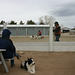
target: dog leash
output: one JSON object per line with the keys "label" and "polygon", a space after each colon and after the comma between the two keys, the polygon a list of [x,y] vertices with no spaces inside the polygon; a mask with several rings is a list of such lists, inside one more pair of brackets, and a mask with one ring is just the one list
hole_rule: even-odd
{"label": "dog leash", "polygon": [[19,58],[18,60],[22,63],[22,62]]}

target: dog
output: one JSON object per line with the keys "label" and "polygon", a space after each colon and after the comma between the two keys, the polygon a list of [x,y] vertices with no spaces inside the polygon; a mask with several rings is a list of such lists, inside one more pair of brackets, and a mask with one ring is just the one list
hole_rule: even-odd
{"label": "dog", "polygon": [[30,39],[33,39],[34,37],[34,35],[30,36]]}
{"label": "dog", "polygon": [[44,39],[44,36],[38,36],[38,39]]}
{"label": "dog", "polygon": [[31,38],[29,39],[37,39],[37,38],[36,34],[35,36],[33,35],[29,37]]}
{"label": "dog", "polygon": [[33,59],[34,58],[28,58],[28,60],[22,62],[20,66],[22,68],[23,68],[31,74],[35,74],[35,63]]}
{"label": "dog", "polygon": [[32,39],[44,39],[44,36],[36,36],[38,35],[35,36],[33,35],[29,37]]}

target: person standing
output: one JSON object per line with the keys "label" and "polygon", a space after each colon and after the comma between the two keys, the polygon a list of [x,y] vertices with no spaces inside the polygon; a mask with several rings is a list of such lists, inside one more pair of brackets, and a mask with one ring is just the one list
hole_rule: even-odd
{"label": "person standing", "polygon": [[58,22],[53,23],[55,24],[55,28],[53,30],[54,34],[56,38],[55,41],[59,41],[59,39],[61,35],[61,27],[60,27]]}

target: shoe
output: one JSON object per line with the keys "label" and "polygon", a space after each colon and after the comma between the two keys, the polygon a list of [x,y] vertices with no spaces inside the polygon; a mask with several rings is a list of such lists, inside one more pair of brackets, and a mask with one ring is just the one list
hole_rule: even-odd
{"label": "shoe", "polygon": [[10,66],[12,67],[12,68],[16,65],[14,64]]}

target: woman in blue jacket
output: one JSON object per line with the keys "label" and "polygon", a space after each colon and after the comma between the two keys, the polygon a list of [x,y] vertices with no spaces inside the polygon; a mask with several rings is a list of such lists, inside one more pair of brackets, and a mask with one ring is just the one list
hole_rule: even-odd
{"label": "woman in blue jacket", "polygon": [[11,67],[15,66],[14,65],[14,59],[11,58],[14,58],[15,55],[19,60],[19,56],[16,52],[15,46],[13,44],[12,39],[11,41],[10,36],[11,32],[7,29],[4,29],[2,33],[2,37],[0,39],[0,49],[6,49],[6,51],[2,52],[3,55],[5,59],[12,59],[11,62]]}

